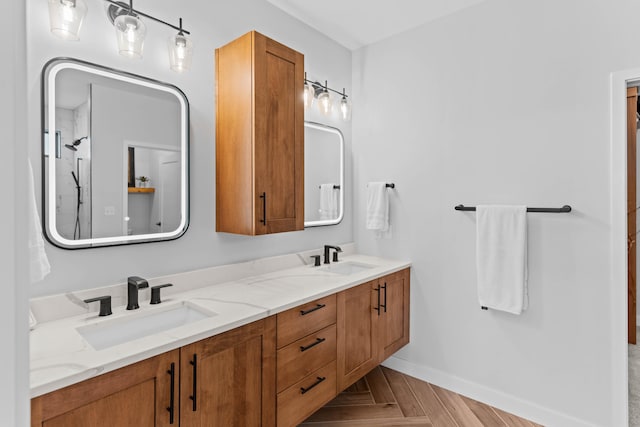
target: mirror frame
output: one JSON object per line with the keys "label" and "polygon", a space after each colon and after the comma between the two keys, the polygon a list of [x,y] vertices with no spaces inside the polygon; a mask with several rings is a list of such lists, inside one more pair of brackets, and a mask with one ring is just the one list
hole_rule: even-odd
{"label": "mirror frame", "polygon": [[[176,86],[137,75],[73,58],[59,57],[50,60],[44,65],[41,78],[41,136],[42,158],[42,220],[46,238],[51,244],[64,249],[80,249],[171,240],[181,237],[189,227],[189,188],[189,142],[190,138],[189,121],[189,103],[185,94]],[[56,90],[55,80],[58,73],[65,69],[72,69],[89,73],[169,93],[176,97],[180,105],[180,118],[181,182],[180,209],[181,221],[177,229],[169,232],[129,235],[73,240],[63,237],[56,229],[56,189],[55,156],[45,156],[45,149],[50,153],[55,153],[55,138],[49,138],[45,141],[45,131],[52,126],[55,130]],[[47,99],[54,100],[45,108]]]}
{"label": "mirror frame", "polygon": [[[340,187],[339,200],[339,209],[338,216],[336,219],[309,221],[304,221],[304,228],[321,226],[336,225],[340,223],[344,219],[345,181],[345,142],[343,134],[338,128],[315,122],[309,121],[304,121],[304,127],[329,132],[337,135],[339,139],[340,161],[339,183]],[[305,137],[305,143],[308,141]]]}

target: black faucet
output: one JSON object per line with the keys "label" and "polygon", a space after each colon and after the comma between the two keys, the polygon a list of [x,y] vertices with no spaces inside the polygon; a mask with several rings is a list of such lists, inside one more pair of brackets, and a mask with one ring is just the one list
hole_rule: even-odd
{"label": "black faucet", "polygon": [[130,310],[139,309],[138,298],[138,290],[149,287],[147,280],[137,276],[128,277],[128,303],[126,309]]}
{"label": "black faucet", "polygon": [[111,303],[111,296],[103,296],[87,299],[83,302],[87,303],[99,301],[100,303],[100,309],[99,316],[108,316],[112,314]]}
{"label": "black faucet", "polygon": [[336,246],[325,245],[324,248],[324,264],[330,264],[330,250],[333,249],[337,252],[334,253],[334,262],[338,261],[337,254],[338,252],[342,252],[342,250],[340,247]]}

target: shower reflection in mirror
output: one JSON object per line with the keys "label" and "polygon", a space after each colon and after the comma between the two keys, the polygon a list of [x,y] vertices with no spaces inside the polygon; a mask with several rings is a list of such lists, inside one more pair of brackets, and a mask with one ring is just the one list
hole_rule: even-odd
{"label": "shower reflection in mirror", "polygon": [[[176,239],[184,233],[188,225],[188,155],[189,133],[188,101],[182,92],[174,86],[77,60],[56,57],[44,66],[43,73],[43,169],[44,179],[43,210],[45,235],[50,242],[65,249],[72,249]],[[48,135],[54,128],[56,136],[55,144]],[[55,157],[47,154],[55,150]]]}

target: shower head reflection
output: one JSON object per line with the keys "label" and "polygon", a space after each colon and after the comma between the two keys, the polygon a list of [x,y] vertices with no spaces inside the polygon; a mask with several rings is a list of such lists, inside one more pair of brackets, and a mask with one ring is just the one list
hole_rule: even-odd
{"label": "shower head reflection", "polygon": [[77,147],[82,141],[83,140],[89,138],[86,136],[84,137],[82,137],[72,142],[72,144],[65,144],[65,147],[73,151],[77,151]]}

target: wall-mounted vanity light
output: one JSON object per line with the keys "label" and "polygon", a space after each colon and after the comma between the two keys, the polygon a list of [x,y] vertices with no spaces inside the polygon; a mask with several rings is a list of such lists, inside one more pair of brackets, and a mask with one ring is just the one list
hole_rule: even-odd
{"label": "wall-mounted vanity light", "polygon": [[339,104],[341,118],[346,121],[350,120],[352,107],[344,88],[342,92],[339,92],[329,87],[326,80],[324,85],[316,81],[308,80],[305,72],[304,100],[305,110],[311,107],[313,103],[313,98],[317,99],[318,107],[321,113],[328,116],[331,112],[333,107],[333,103],[330,92],[331,92],[341,95],[340,106]]}
{"label": "wall-mounted vanity light", "polygon": [[50,28],[52,33],[58,37],[67,40],[71,40],[75,41],[79,40],[79,34],[83,20],[87,12],[87,7],[84,0],[48,0],[49,8]]}
{"label": "wall-mounted vanity light", "polygon": [[[176,26],[133,8],[133,0],[129,0],[128,4],[122,1],[104,0],[107,4],[107,14],[116,31],[118,50],[121,55],[131,58],[142,58],[144,43],[146,35],[146,26],[141,17],[163,24],[179,32],[169,39],[169,54],[170,68],[175,71],[182,72],[190,69],[193,50],[192,41],[187,37],[190,33],[182,27],[182,18],[179,19],[179,26]],[[84,0],[48,0],[51,32],[57,36],[69,40],[78,40],[80,28],[87,9]]]}

